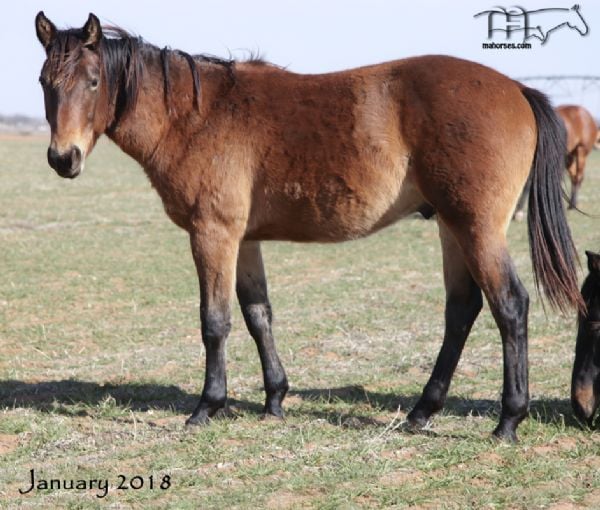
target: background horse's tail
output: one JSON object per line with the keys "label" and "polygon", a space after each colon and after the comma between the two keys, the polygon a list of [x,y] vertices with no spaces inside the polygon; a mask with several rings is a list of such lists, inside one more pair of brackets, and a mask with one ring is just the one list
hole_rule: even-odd
{"label": "background horse's tail", "polygon": [[529,239],[535,283],[538,292],[541,285],[551,306],[565,312],[572,306],[584,312],[585,307],[579,291],[576,270],[577,254],[567,221],[562,200],[563,196],[562,182],[566,150],[566,133],[563,125],[555,113],[547,97],[535,89],[522,87],[522,92],[532,108],[537,124],[537,144],[531,174],[531,187],[528,212]]}

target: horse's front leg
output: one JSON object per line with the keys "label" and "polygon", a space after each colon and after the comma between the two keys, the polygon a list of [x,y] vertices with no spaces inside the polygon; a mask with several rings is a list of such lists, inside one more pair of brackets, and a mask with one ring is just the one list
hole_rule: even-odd
{"label": "horse's front leg", "polygon": [[191,235],[191,245],[200,283],[200,314],[202,339],[206,353],[205,381],[200,401],[192,415],[186,422],[189,425],[205,424],[220,409],[225,407],[227,396],[226,367],[226,340],[231,328],[231,303],[234,293],[236,262],[239,245],[239,238],[233,236],[231,231],[223,225],[205,222],[197,226]]}

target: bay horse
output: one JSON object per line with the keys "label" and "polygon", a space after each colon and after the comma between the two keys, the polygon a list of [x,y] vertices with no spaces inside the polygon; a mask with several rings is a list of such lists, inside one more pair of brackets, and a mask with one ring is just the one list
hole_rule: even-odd
{"label": "bay horse", "polygon": [[117,29],[105,29],[92,13],[82,28],[60,30],[40,11],[35,20],[37,35],[47,54],[40,75],[51,136],[47,160],[60,176],[71,179],[79,175],[98,137],[105,134],[141,165],[160,196],[169,219],[188,232],[199,279],[201,333],[206,359],[204,385],[199,403],[186,424],[206,424],[227,402],[225,342],[231,327],[231,302],[236,292],[248,330],[258,346],[266,393],[265,414],[280,417],[288,383],[272,337],[272,316],[260,247],[260,241],[337,242],[363,237],[421,209],[436,211],[442,246],[446,294],[445,335],[431,378],[406,420],[415,427],[423,426],[442,407],[464,344],[486,296],[502,337],[504,370],[501,416],[494,435],[516,441],[516,428],[528,413],[527,319],[529,299],[507,249],[506,232],[519,195],[533,164],[533,187],[529,218],[531,250],[536,281],[552,305],[562,310],[581,305],[575,269],[576,254],[561,201],[562,127],[544,95],[479,64],[444,56],[424,56],[330,74],[300,75],[260,61],[236,62],[159,48]]}
{"label": "bay horse", "polygon": [[594,147],[598,136],[598,127],[593,117],[589,111],[582,106],[574,105],[561,105],[555,109],[565,125],[567,133],[567,160],[566,164],[568,173],[571,181],[571,195],[569,203],[569,208],[576,208],[577,204],[577,196],[583,180],[586,161],[587,157]]}

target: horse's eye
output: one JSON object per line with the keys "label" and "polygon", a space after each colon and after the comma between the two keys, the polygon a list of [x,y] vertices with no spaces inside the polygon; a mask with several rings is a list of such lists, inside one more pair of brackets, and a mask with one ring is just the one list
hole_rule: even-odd
{"label": "horse's eye", "polygon": [[43,88],[44,87],[46,86],[46,79],[45,81],[44,77],[40,76],[39,78],[39,82]]}
{"label": "horse's eye", "polygon": [[99,84],[99,80],[96,78],[94,78],[90,80],[90,87],[92,90],[96,90]]}

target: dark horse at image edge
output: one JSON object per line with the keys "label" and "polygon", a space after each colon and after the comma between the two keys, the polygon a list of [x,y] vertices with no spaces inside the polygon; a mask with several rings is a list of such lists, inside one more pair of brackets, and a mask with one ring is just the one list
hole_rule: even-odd
{"label": "dark horse at image edge", "polygon": [[600,404],[600,254],[589,251],[586,251],[589,273],[580,290],[586,306],[587,313],[580,312],[578,318],[578,331],[576,343],[576,351],[572,375],[571,396],[573,408],[577,417],[582,421],[590,426],[593,424],[594,416]]}
{"label": "dark horse at image edge", "polygon": [[231,304],[236,293],[247,326],[258,347],[266,393],[265,414],[280,417],[288,382],[275,347],[271,325],[272,317],[260,247],[260,241],[336,242],[363,237],[419,210],[430,209],[436,212],[442,246],[446,303],[444,340],[431,377],[407,420],[419,428],[442,408],[465,341],[486,297],[502,338],[504,370],[501,417],[494,434],[515,441],[517,425],[527,416],[529,406],[527,340],[528,294],[518,277],[507,247],[506,232],[521,190],[532,169],[533,181],[528,219],[530,244],[536,282],[557,309],[583,308],[575,271],[576,254],[560,197],[565,145],[563,129],[545,96],[479,64],[445,56],[417,57],[330,74],[299,75],[260,61],[237,62],[157,48],[118,29],[103,29],[93,13],[81,29],[58,30],[40,11],[36,18],[36,33],[47,54],[40,76],[51,135],[47,161],[61,177],[74,178],[79,174],[98,137],[104,134],[142,165],[172,221],[188,232],[199,279],[201,333],[206,355],[205,384],[198,404],[187,424],[205,424],[227,401],[225,342],[230,330]]}

